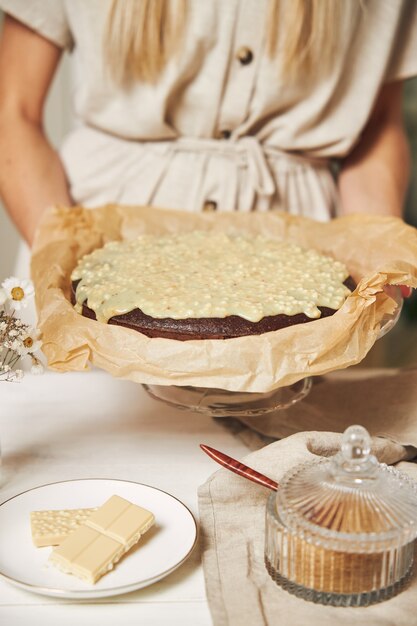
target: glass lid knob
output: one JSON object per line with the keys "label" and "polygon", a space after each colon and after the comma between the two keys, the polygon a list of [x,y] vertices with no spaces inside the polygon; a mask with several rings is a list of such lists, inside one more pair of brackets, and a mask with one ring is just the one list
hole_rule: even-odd
{"label": "glass lid knob", "polygon": [[371,447],[371,440],[369,434],[365,428],[359,425],[355,425],[348,428],[343,435],[341,448],[343,457],[346,461],[355,464],[361,463],[369,456]]}
{"label": "glass lid knob", "polygon": [[333,472],[335,477],[340,476],[352,475],[363,478],[367,476],[371,477],[377,468],[378,464],[377,460],[371,453],[371,438],[367,430],[363,426],[355,425],[346,429],[342,438],[342,444],[340,452],[336,455],[333,465]]}

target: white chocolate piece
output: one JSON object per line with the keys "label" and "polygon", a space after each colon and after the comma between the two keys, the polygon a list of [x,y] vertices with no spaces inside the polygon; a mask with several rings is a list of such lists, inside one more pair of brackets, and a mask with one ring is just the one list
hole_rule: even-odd
{"label": "white chocolate piece", "polygon": [[85,508],[83,509],[50,510],[34,511],[30,513],[31,530],[33,543],[37,547],[41,547],[59,545],[90,516],[97,508]]}
{"label": "white chocolate piece", "polygon": [[74,533],[67,538],[64,543],[53,550],[49,559],[49,562],[54,565],[64,573],[72,574],[92,584],[93,584],[104,574],[112,569],[114,565],[124,553],[124,546],[120,543],[110,538],[87,526],[83,525]]}
{"label": "white chocolate piece", "polygon": [[139,539],[142,534],[147,531],[154,522],[154,514],[118,496],[112,496],[106,503],[87,518],[85,522],[60,545],[53,550],[48,561],[65,573],[72,574],[93,584],[104,574],[112,569],[117,562]]}
{"label": "white chocolate piece", "polygon": [[129,549],[135,543],[139,540],[141,534],[147,531],[153,524],[155,519],[153,513],[143,508],[133,504],[117,495],[114,495],[99,509],[89,517],[86,523],[90,528],[93,528],[122,543]]}

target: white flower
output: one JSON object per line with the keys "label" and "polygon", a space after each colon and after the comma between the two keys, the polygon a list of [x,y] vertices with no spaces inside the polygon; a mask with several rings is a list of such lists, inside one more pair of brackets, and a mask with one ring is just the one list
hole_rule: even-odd
{"label": "white flower", "polygon": [[23,370],[19,369],[16,369],[14,373],[15,380],[18,381],[22,379],[24,375],[24,374]]}
{"label": "white flower", "polygon": [[8,298],[6,291],[2,288],[0,288],[0,306],[4,305]]}
{"label": "white flower", "polygon": [[[18,353],[22,346],[21,342],[17,339],[7,339],[2,343],[5,348],[13,350],[13,351]],[[23,353],[26,354],[26,353],[27,352]]]}
{"label": "white flower", "polygon": [[38,375],[43,373],[44,371],[44,367],[40,360],[32,354],[31,355],[32,365],[31,369],[31,373],[35,375]]}
{"label": "white flower", "polygon": [[38,340],[39,333],[38,329],[28,327],[24,333],[22,333],[19,344],[19,346],[15,348],[19,355],[23,356],[30,353],[33,353],[40,349],[41,345],[41,341]]}
{"label": "white flower", "polygon": [[16,310],[20,309],[27,306],[28,299],[34,295],[34,288],[32,282],[29,280],[20,280],[15,277],[11,277],[3,281],[2,285],[1,285],[6,295],[6,299],[9,299]]}
{"label": "white flower", "polygon": [[35,375],[39,375],[43,373],[44,372],[44,368],[42,364],[38,361],[37,363],[32,365],[31,368],[31,373]]}

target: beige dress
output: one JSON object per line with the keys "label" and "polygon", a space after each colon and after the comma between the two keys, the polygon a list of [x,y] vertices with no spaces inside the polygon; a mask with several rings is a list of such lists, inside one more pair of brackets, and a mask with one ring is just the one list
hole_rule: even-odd
{"label": "beige dress", "polygon": [[265,26],[268,0],[190,0],[184,49],[178,59],[169,63],[156,86],[139,83],[129,89],[118,88],[110,80],[103,65],[102,47],[103,31],[110,0],[0,0],[0,7],[58,45],[71,51],[76,67],[73,96],[76,125],[62,146],[61,153],[75,201],[91,206],[114,201],[127,204],[147,204],[198,211],[204,208],[247,211],[277,208],[327,221],[337,210],[337,188],[329,168],[330,160],[345,157],[356,143],[369,117],[379,90],[385,82],[404,79],[417,73],[417,0],[364,0],[360,21],[351,38],[343,42],[329,74],[311,87],[305,77],[293,86],[280,80],[276,62],[265,53]]}

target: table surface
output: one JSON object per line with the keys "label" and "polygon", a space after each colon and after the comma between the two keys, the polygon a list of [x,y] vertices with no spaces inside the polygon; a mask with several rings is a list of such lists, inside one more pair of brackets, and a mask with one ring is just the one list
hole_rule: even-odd
{"label": "table surface", "polygon": [[[95,370],[90,372],[62,374],[47,372],[41,376],[27,375],[19,384],[0,383],[0,439],[2,451],[0,502],[29,488],[61,480],[98,477],[125,479],[151,485],[166,491],[183,501],[198,519],[197,489],[217,468],[213,461],[200,451],[199,443],[205,443],[240,459],[248,452],[247,447],[226,428],[209,417],[172,408],[149,398],[141,386],[127,381],[118,380],[103,372]],[[149,587],[132,593],[101,600],[81,602],[55,599],[27,592],[0,580],[0,623],[9,626],[18,626],[35,622],[46,626],[82,624],[106,626],[111,624],[204,626],[212,624],[206,597],[199,544],[190,558],[171,575]]]}

